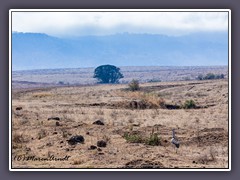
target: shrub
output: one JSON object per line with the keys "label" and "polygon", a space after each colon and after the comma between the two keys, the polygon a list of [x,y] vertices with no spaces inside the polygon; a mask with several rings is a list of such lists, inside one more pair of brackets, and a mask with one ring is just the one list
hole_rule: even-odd
{"label": "shrub", "polygon": [[60,81],[56,84],[60,85],[64,85],[65,84],[64,81]]}
{"label": "shrub", "polygon": [[217,79],[224,79],[224,74],[218,74],[214,77]]}
{"label": "shrub", "polygon": [[165,103],[164,99],[160,97],[156,94],[152,93],[146,93],[138,91],[134,91],[136,92],[129,92],[124,94],[124,97],[126,97],[130,99],[130,104],[126,105],[134,109],[138,108],[136,109],[156,108],[165,107]]}
{"label": "shrub", "polygon": [[213,73],[209,73],[203,78],[207,80],[214,79],[216,78],[214,74]]}
{"label": "shrub", "polygon": [[192,100],[186,100],[183,106],[184,109],[191,109],[196,108],[196,105],[194,101]]}
{"label": "shrub", "polygon": [[147,145],[156,146],[161,145],[160,139],[156,133],[152,133],[149,137],[143,137],[143,136],[139,134],[135,134],[129,133],[126,132],[123,137],[125,138],[128,143],[143,143]]}
{"label": "shrub", "polygon": [[208,73],[207,75],[203,76],[202,74],[198,75],[199,76],[195,79],[200,80],[204,80],[219,79],[224,79],[224,74],[218,74]]}
{"label": "shrub", "polygon": [[141,135],[137,134],[124,133],[124,136],[123,136],[126,140],[127,142],[134,143],[142,143],[144,141]]}
{"label": "shrub", "polygon": [[140,81],[136,80],[133,79],[128,85],[130,90],[133,91],[138,91],[140,89],[139,82]]}
{"label": "shrub", "polygon": [[145,144],[153,146],[156,146],[161,145],[160,139],[156,133],[152,134],[151,133],[150,137],[145,140]]}
{"label": "shrub", "polygon": [[203,80],[204,78],[202,74],[200,74],[199,76],[198,74],[197,80]]}
{"label": "shrub", "polygon": [[149,83],[154,82],[161,82],[161,80],[159,79],[151,79],[146,82],[151,82]]}
{"label": "shrub", "polygon": [[24,141],[23,135],[21,134],[14,133],[13,136],[12,141],[15,143],[23,143]]}

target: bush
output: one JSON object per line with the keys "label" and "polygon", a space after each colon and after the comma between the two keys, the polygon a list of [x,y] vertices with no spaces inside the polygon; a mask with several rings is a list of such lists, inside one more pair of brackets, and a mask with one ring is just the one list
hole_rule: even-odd
{"label": "bush", "polygon": [[145,140],[145,144],[153,146],[156,146],[161,145],[160,139],[156,133],[152,134],[151,133],[150,137]]}
{"label": "bush", "polygon": [[161,145],[160,139],[156,133],[151,134],[149,137],[143,137],[143,136],[139,134],[135,134],[129,133],[126,132],[123,137],[125,138],[128,143],[143,143],[147,145],[156,146]]}
{"label": "bush", "polygon": [[159,79],[150,79],[152,80],[150,80],[146,81],[151,83],[152,82],[161,82],[161,80]]}
{"label": "bush", "polygon": [[60,81],[56,84],[60,85],[64,85],[65,84],[64,81]]}
{"label": "bush", "polygon": [[224,74],[218,74],[214,77],[217,79],[224,79]]}
{"label": "bush", "polygon": [[134,143],[142,143],[143,141],[143,139],[141,135],[137,134],[135,134],[125,133],[123,137],[125,138],[127,142]]}
{"label": "bush", "polygon": [[191,109],[196,108],[196,105],[194,101],[192,100],[186,100],[183,106],[184,109]]}
{"label": "bush", "polygon": [[219,79],[224,79],[224,74],[218,74],[208,73],[207,75],[203,76],[202,74],[198,75],[199,76],[195,79],[200,80],[204,80]]}
{"label": "bush", "polygon": [[159,95],[154,93],[145,93],[140,91],[128,92],[124,91],[126,92],[122,92],[120,96],[121,96],[128,99],[127,101],[123,102],[123,104],[126,108],[139,109],[144,109],[161,108],[165,108],[165,102],[163,98],[159,97]]}
{"label": "bush", "polygon": [[215,79],[216,78],[214,74],[213,73],[209,73],[203,78],[206,80]]}
{"label": "bush", "polygon": [[138,91],[140,89],[139,82],[140,81],[136,80],[133,79],[128,85],[130,90],[133,91]]}
{"label": "bush", "polygon": [[203,80],[204,78],[202,74],[200,74],[199,76],[198,74],[197,80]]}

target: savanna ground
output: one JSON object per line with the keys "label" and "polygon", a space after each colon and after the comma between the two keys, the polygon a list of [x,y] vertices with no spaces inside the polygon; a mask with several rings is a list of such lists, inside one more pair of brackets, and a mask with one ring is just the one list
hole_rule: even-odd
{"label": "savanna ground", "polygon": [[[217,80],[165,82],[142,83],[140,91],[132,92],[128,90],[127,84],[109,85],[96,85],[68,87],[55,87],[32,89],[18,89],[12,91],[12,168],[19,168],[228,168],[228,79]],[[32,156],[43,158],[53,155],[58,158],[70,156],[69,161],[18,161],[13,159],[19,155]],[[71,145],[66,141],[76,135],[83,135],[85,142]],[[176,150],[170,142],[173,128],[180,143],[180,148]],[[98,140],[103,140],[107,143],[106,147],[90,148],[91,145],[97,146]],[[184,105],[187,100],[193,100],[196,104],[191,110]],[[92,124],[97,120],[101,120],[105,125]],[[57,116],[59,120],[49,119]]]}

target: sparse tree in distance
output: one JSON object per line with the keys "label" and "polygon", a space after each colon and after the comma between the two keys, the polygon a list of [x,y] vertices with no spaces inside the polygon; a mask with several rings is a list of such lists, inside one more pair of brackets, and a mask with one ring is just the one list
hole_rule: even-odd
{"label": "sparse tree in distance", "polygon": [[199,80],[205,80],[220,79],[224,79],[224,74],[218,74],[208,73],[207,75],[203,76],[202,74],[198,75],[196,79]]}
{"label": "sparse tree in distance", "polygon": [[124,77],[120,71],[120,68],[117,67],[112,65],[102,65],[98,67],[97,67],[94,72],[94,76],[93,77],[97,79],[98,79],[99,83],[119,83],[119,79],[123,78]]}
{"label": "sparse tree in distance", "polygon": [[199,80],[203,80],[204,78],[202,74],[201,74],[199,75],[198,75],[197,79]]}
{"label": "sparse tree in distance", "polygon": [[216,79],[215,76],[216,75],[212,73],[208,73],[205,77],[204,79],[206,80],[215,79]]}

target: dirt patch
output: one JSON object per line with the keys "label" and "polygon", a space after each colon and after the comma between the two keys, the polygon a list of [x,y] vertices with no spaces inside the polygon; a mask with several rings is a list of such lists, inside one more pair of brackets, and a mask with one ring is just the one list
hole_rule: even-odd
{"label": "dirt patch", "polygon": [[[157,104],[156,104],[149,102],[143,101],[145,100],[135,99],[137,100],[123,101],[107,103],[101,103],[83,104],[75,103],[74,105],[84,107],[104,107],[110,109],[137,109],[141,110],[148,109],[166,109],[171,110],[184,109],[182,105],[172,104],[165,104],[164,102]],[[193,108],[191,109],[203,109],[215,106],[215,104],[210,104],[212,105],[200,106],[196,106]],[[73,106],[71,105],[65,104],[61,104],[58,106]]]}
{"label": "dirt patch", "polygon": [[[125,92],[120,88],[126,88],[128,85],[103,85],[84,87],[64,87],[52,89],[45,89],[26,92],[25,89],[21,95],[19,90],[15,99],[13,95],[12,118],[13,141],[12,144],[12,157],[25,154],[40,157],[47,157],[52,154],[56,154],[56,157],[63,157],[68,154],[71,158],[67,163],[51,162],[46,162],[42,163],[30,161],[29,162],[13,161],[13,167],[48,168],[48,167],[59,168],[120,168],[215,168],[228,168],[228,114],[227,97],[221,96],[228,93],[227,85],[227,81],[209,81],[210,83],[206,83],[202,80],[200,85],[196,84],[190,86],[189,82],[177,82],[144,84],[140,87],[161,85],[165,87],[167,85],[184,85],[187,87],[174,87],[160,91],[156,87],[156,92],[149,93],[139,92]],[[198,106],[206,106],[217,105],[210,108],[195,110],[197,109],[178,109],[185,100],[193,99]],[[180,143],[180,146],[176,153],[176,150],[171,142],[172,134],[172,128],[176,130],[176,136]],[[107,142],[106,147],[99,148],[96,143],[101,140]],[[92,123],[100,119],[105,124],[99,126]],[[59,117],[60,121],[46,121],[51,117]],[[162,98],[167,106],[164,108],[159,106]],[[85,139],[77,138],[71,138],[81,134]],[[16,110],[17,107],[22,107],[22,110]],[[207,94],[207,96],[201,96],[197,94]],[[194,94],[190,96],[186,96],[187,93]],[[158,106],[154,106],[147,103],[151,103]],[[126,132],[126,137],[123,137]]]}
{"label": "dirt patch", "polygon": [[147,161],[149,160],[136,159],[138,160],[133,160],[125,164],[126,165],[121,168],[141,168],[145,169],[160,168],[164,168],[163,164],[159,162]]}
{"label": "dirt patch", "polygon": [[214,144],[227,144],[228,140],[228,133],[222,128],[204,128],[204,129],[199,131],[199,135],[191,138],[184,143],[184,144],[188,145],[191,144],[195,144],[195,143],[199,145],[200,146],[210,146]]}
{"label": "dirt patch", "polygon": [[145,87],[141,87],[140,90],[141,91],[148,93],[156,91],[160,91],[160,90],[176,87],[183,86],[185,85],[159,85],[157,86],[153,86]]}
{"label": "dirt patch", "polygon": [[202,145],[203,146],[210,145],[218,143],[223,143],[227,142],[228,139],[227,134],[221,133],[210,133],[208,134],[207,134],[197,137],[192,138],[192,141],[195,142],[199,142],[201,146]]}

